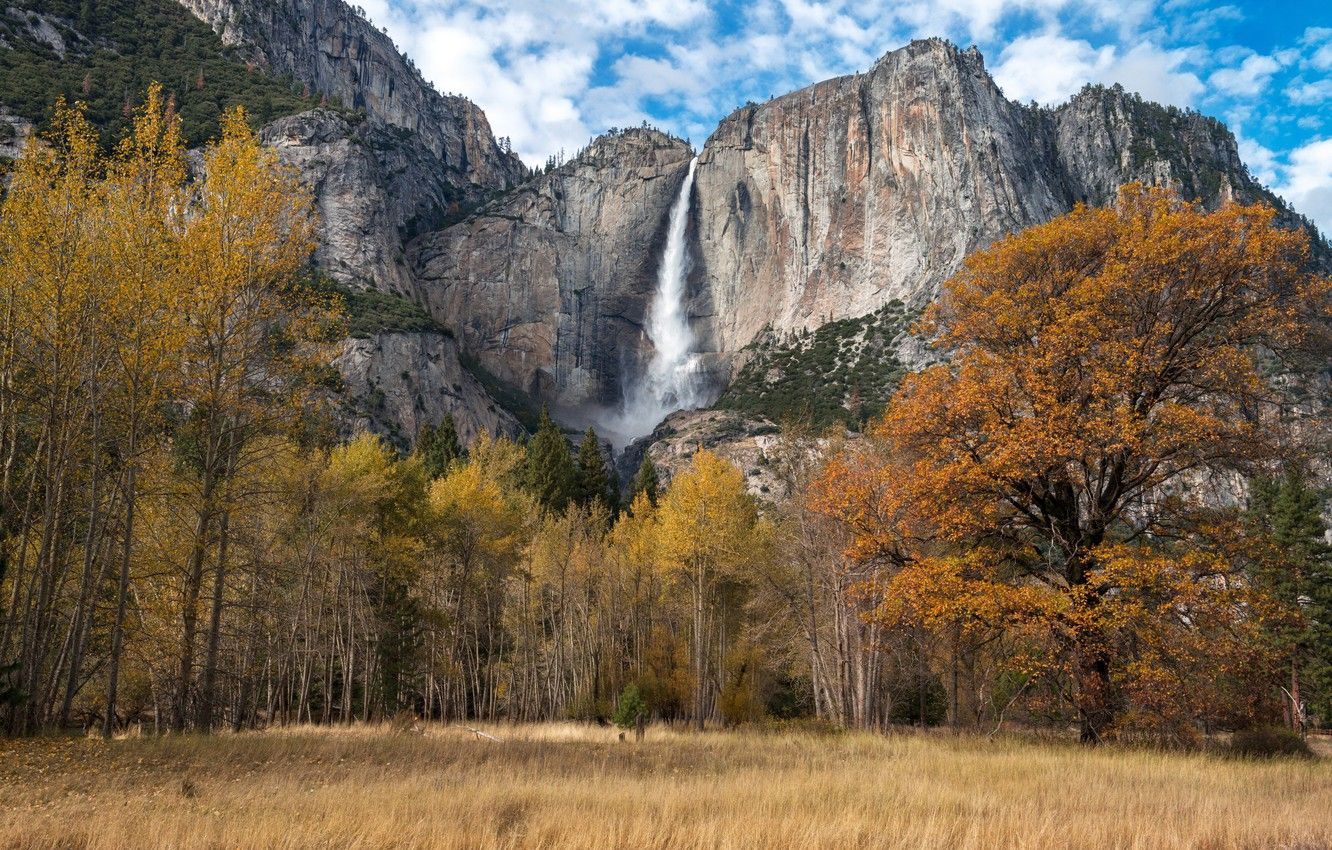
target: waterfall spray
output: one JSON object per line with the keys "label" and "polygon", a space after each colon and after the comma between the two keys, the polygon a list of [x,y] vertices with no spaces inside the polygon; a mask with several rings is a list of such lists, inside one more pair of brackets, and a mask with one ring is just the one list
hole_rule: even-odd
{"label": "waterfall spray", "polygon": [[647,434],[671,412],[699,407],[706,402],[705,385],[685,307],[686,281],[691,266],[686,235],[697,157],[690,162],[678,195],[670,209],[666,244],[658,271],[657,284],[646,329],[653,346],[653,354],[645,374],[634,385],[625,387],[623,408],[605,427],[609,435],[621,447],[636,438]]}

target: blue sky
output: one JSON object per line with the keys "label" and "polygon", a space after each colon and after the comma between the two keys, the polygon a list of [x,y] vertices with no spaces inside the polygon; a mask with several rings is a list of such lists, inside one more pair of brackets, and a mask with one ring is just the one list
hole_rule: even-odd
{"label": "blue sky", "polygon": [[441,91],[464,94],[485,108],[496,135],[510,137],[515,148],[531,165],[562,149],[570,154],[610,127],[636,125],[646,120],[701,144],[722,117],[749,99],[760,101],[826,78],[865,69],[880,55],[916,37],[940,35],[964,46],[979,45],[989,69],[1009,98],[1053,104],[1064,100],[1087,82],[1118,82],[1150,99],[1197,110],[1223,119],[1239,138],[1241,154],[1253,173],[1332,234],[1332,4],[1307,0],[1286,2],[1179,0],[721,0],[569,0],[361,0],[373,22],[384,27]]}

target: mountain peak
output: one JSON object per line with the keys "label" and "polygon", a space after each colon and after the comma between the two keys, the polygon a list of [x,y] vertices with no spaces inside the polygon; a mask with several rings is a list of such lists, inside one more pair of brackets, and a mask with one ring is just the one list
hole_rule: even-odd
{"label": "mountain peak", "polygon": [[972,70],[979,69],[984,71],[984,58],[978,47],[973,44],[964,50],[949,39],[935,36],[921,39],[914,39],[904,46],[886,51],[874,64],[874,68],[892,61],[914,60],[924,56],[935,57],[938,61],[968,66]]}

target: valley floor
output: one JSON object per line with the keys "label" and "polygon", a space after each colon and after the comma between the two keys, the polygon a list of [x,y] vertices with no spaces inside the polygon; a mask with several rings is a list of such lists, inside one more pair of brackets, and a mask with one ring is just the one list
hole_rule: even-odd
{"label": "valley floor", "polygon": [[1332,849],[1332,760],[1248,762],[1204,756],[946,736],[713,732],[697,735],[654,727],[643,744],[619,741],[615,730],[569,725],[488,728],[501,742],[476,737],[463,728],[435,726],[414,733],[386,727],[299,728],[250,734],[129,739],[108,743],[90,739],[47,739],[0,742],[0,847],[7,848],[832,848],[1284,848],[1294,850]]}

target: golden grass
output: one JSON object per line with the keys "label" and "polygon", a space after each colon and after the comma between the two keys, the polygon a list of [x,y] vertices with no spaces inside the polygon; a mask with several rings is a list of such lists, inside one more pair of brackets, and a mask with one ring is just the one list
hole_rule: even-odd
{"label": "golden grass", "polygon": [[503,743],[478,739],[457,727],[430,727],[422,736],[385,727],[301,728],[237,735],[120,740],[39,740],[0,743],[0,848],[516,848],[1130,848],[1332,848],[1332,762],[1241,762],[1206,756],[941,736],[808,735],[711,732],[699,735],[654,728],[644,744],[620,743],[612,730],[553,724],[528,727],[488,727]]}

